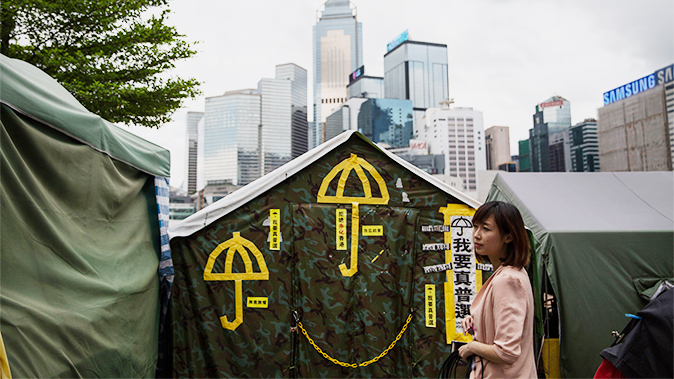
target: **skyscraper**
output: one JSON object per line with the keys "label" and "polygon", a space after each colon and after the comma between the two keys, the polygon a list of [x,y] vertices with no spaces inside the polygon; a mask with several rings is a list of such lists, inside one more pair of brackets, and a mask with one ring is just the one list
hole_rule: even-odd
{"label": "skyscraper", "polygon": [[243,89],[245,90],[229,91],[220,96],[207,97],[205,101],[203,151],[200,155],[204,157],[203,170],[204,185],[221,185],[225,184],[246,185],[261,176],[260,152],[260,119],[261,107],[260,95],[256,89]]}
{"label": "skyscraper", "polygon": [[585,119],[584,121],[575,125],[570,128],[571,144],[571,151],[572,171],[577,172],[591,172],[600,171],[600,167],[597,131],[597,121],[594,119]]}
{"label": "skyscraper", "polygon": [[604,106],[598,110],[597,130],[598,138],[598,148],[602,171],[671,171],[674,166],[674,63],[646,76],[604,93]]}
{"label": "skyscraper", "polygon": [[370,98],[361,105],[358,117],[358,130],[371,140],[376,143],[385,148],[398,148],[409,147],[410,141],[413,137],[413,113],[411,101],[407,100],[393,99],[382,99]]}
{"label": "skyscraper", "polygon": [[486,161],[484,152],[485,146],[484,139],[483,116],[481,112],[469,107],[458,107],[453,109],[428,108],[421,120],[425,123],[415,123],[415,139],[427,141],[429,148],[429,154],[438,155],[444,155],[445,161],[444,168],[444,174],[462,178],[467,191],[477,191],[478,185],[477,171],[486,171]]}
{"label": "skyscraper", "polygon": [[308,147],[308,131],[307,108],[307,71],[303,68],[292,63],[276,65],[276,79],[290,81],[290,95],[291,153],[293,159],[306,152]]}
{"label": "skyscraper", "polygon": [[307,122],[306,117],[306,70],[291,63],[276,66],[276,78],[259,80],[258,89],[248,89],[226,92],[225,95],[206,98],[203,132],[203,175],[204,185],[245,185],[261,176],[270,172],[306,151]]}
{"label": "skyscraper", "polygon": [[309,147],[313,148],[325,141],[325,133],[324,126],[329,112],[348,99],[346,87],[349,83],[348,76],[359,67],[362,66],[362,25],[357,20],[355,7],[351,9],[351,3],[347,0],[327,0],[319,14],[317,23],[313,28],[313,54],[314,70],[313,87],[314,91],[313,104],[313,115],[314,119],[311,129]]}
{"label": "skyscraper", "polygon": [[551,172],[550,159],[550,136],[554,134],[566,131],[570,128],[571,124],[570,102],[559,96],[554,96],[541,103],[536,105],[536,111],[533,117],[534,123],[534,127],[529,130],[529,136],[531,164],[531,172]]}
{"label": "skyscraper", "polygon": [[188,111],[186,115],[186,155],[187,161],[185,165],[185,177],[187,194],[190,195],[197,191],[197,158],[198,146],[197,148],[198,140],[198,123],[203,118],[204,112]]}
{"label": "skyscraper", "polygon": [[404,40],[384,55],[384,86],[386,98],[411,100],[413,104],[415,122],[423,115],[425,110],[432,107],[440,108],[442,102],[448,99],[448,70],[447,45],[416,41]]}
{"label": "skyscraper", "polygon": [[276,79],[261,79],[258,85],[258,91],[261,96],[260,140],[261,158],[260,164],[262,176],[270,172],[303,153],[307,151],[306,90],[306,82],[307,74],[306,70],[294,64],[290,63],[276,66]]}

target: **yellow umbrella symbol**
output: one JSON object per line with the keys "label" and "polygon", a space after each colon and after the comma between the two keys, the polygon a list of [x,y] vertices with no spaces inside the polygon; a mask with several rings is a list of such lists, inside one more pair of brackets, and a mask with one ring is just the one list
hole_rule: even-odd
{"label": "yellow umbrella symbol", "polygon": [[[350,268],[347,269],[346,264],[340,264],[339,268],[343,276],[350,277],[354,275],[358,269],[358,246],[359,224],[359,204],[387,205],[390,198],[384,180],[374,167],[364,159],[352,153],[350,157],[342,161],[331,170],[323,180],[320,187],[317,198],[317,203],[346,204],[352,204],[352,224]],[[344,196],[344,189],[351,170],[355,171],[362,184],[364,196],[354,197]],[[373,197],[369,180],[364,171],[364,169],[373,177],[379,187],[381,197]],[[327,196],[326,192],[330,184],[341,170],[341,175],[339,179],[336,194],[335,196]]]}
{"label": "yellow umbrella symbol", "polygon": [[[269,280],[269,272],[263,256],[256,246],[250,241],[240,236],[240,232],[234,232],[233,237],[217,246],[211,253],[205,268],[204,275],[204,281],[220,281],[233,280],[235,283],[235,299],[236,317],[233,322],[229,322],[227,316],[220,317],[222,327],[229,330],[234,330],[243,322],[242,285],[243,280]],[[218,257],[226,248],[227,250],[224,273],[214,273],[212,272],[215,261]],[[232,273],[232,267],[234,256],[239,253],[244,263],[245,269],[245,273]],[[260,270],[258,273],[253,272],[253,268],[251,259],[246,249],[250,250],[256,259]]]}

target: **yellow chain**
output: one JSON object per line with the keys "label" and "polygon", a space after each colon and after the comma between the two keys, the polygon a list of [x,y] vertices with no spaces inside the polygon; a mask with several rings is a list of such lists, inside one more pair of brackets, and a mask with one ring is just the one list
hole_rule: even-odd
{"label": "yellow chain", "polygon": [[310,337],[307,332],[304,328],[301,322],[298,321],[297,324],[306,338],[309,342],[315,349],[319,353],[325,358],[337,365],[354,368],[360,367],[364,367],[376,362],[381,358],[385,356],[396,344],[400,339],[406,330],[413,316],[414,315],[410,314],[400,332],[392,343],[380,354],[376,357],[372,359],[358,364],[352,363],[348,363],[342,362],[330,356],[326,353],[318,346],[315,343]]}

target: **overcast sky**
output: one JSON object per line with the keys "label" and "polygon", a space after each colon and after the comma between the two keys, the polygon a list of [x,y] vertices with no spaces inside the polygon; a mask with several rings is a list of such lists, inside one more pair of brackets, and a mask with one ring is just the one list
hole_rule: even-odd
{"label": "overcast sky", "polygon": [[[485,129],[495,125],[510,127],[511,154],[518,154],[517,141],[528,138],[535,106],[555,94],[570,100],[572,124],[597,116],[597,109],[603,105],[603,93],[674,63],[674,2],[670,0],[568,0],[564,1],[494,0],[451,1],[447,0],[353,0],[363,31],[363,61],[367,75],[383,76],[383,58],[388,42],[407,29],[412,40],[444,44],[448,46],[449,94],[456,106],[472,107],[483,112]],[[221,95],[226,91],[256,87],[260,78],[274,78],[275,65],[292,62],[308,70],[308,107],[311,111],[312,87],[312,27],[316,22],[317,11],[325,0],[255,0],[243,1],[193,0],[170,0],[170,23],[189,41],[197,42],[195,57],[178,63],[171,75],[188,78],[193,77],[202,82],[203,96],[186,102],[183,109],[174,115],[174,121],[157,130],[129,129],[135,133],[171,151],[171,186],[180,186],[184,180],[185,154],[185,110],[204,111],[204,97]]]}

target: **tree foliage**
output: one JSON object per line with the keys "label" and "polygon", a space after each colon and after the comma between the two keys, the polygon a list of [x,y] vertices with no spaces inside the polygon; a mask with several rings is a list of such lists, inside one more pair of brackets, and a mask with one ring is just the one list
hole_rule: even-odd
{"label": "tree foliage", "polygon": [[184,99],[199,95],[198,84],[195,78],[185,79],[170,77],[165,73],[175,66],[176,61],[191,57],[196,53],[175,28],[165,24],[169,13],[168,0],[1,0],[0,5],[0,53],[33,64],[54,78],[67,89],[89,110],[112,122],[157,127],[170,120],[171,113],[179,108]]}

